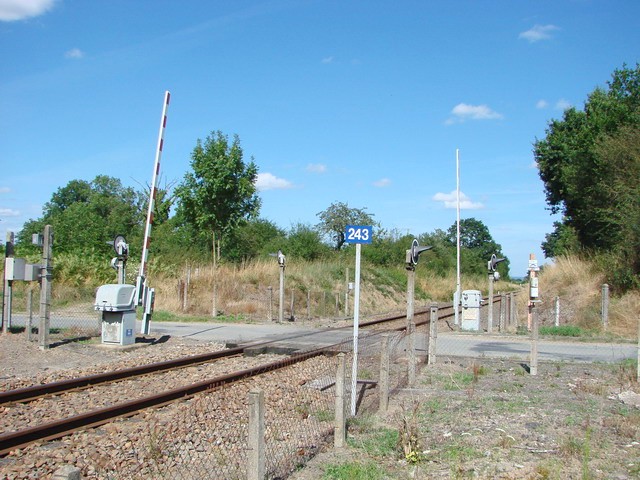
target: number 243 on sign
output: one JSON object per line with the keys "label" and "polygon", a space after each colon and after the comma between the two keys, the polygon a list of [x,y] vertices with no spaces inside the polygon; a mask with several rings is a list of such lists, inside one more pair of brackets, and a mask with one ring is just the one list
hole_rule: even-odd
{"label": "number 243 on sign", "polygon": [[345,243],[368,244],[372,242],[372,226],[347,225],[345,231]]}

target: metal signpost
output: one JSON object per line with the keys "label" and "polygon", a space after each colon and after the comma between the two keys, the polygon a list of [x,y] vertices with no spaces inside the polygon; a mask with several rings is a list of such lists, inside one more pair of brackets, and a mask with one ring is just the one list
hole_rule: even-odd
{"label": "metal signpost", "polygon": [[355,275],[354,309],[353,340],[353,353],[352,374],[351,397],[351,415],[355,417],[356,411],[357,368],[358,346],[359,310],[360,282],[360,270],[361,244],[370,244],[372,241],[372,226],[367,226],[347,225],[345,229],[345,243],[356,244]]}

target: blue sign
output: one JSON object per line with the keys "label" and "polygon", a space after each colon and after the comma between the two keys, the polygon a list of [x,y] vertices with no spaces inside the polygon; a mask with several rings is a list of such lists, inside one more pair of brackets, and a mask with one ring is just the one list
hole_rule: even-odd
{"label": "blue sign", "polygon": [[372,243],[372,226],[347,225],[345,229],[345,242],[352,244],[368,244]]}

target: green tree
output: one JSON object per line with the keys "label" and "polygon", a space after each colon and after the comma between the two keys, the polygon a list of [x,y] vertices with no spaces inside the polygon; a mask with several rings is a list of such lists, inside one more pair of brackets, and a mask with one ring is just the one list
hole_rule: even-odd
{"label": "green tree", "polygon": [[260,256],[265,256],[270,253],[274,253],[283,246],[286,241],[286,232],[280,228],[274,223],[265,219],[260,218],[243,222],[232,232],[226,237],[223,246],[224,259],[237,262],[250,260]]}
{"label": "green tree", "polygon": [[588,97],[583,110],[572,108],[565,111],[562,119],[550,121],[545,138],[534,142],[534,153],[545,190],[547,202],[552,213],[563,213],[563,221],[555,224],[555,230],[543,245],[546,255],[554,256],[564,252],[567,242],[558,242],[554,240],[568,239],[567,232],[575,232],[576,241],[572,247],[602,253],[619,252],[623,260],[619,264],[631,266],[634,278],[628,285],[638,282],[638,254],[629,253],[630,249],[638,253],[637,231],[631,226],[638,215],[638,194],[637,149],[640,126],[640,64],[633,68],[616,69],[606,88],[596,88]]}
{"label": "green tree", "polygon": [[[460,220],[461,269],[469,273],[486,273],[487,269],[487,263],[493,254],[500,258],[506,258],[502,252],[501,245],[495,242],[489,231],[488,227],[481,221],[474,218],[469,218]],[[455,247],[457,242],[457,226],[455,222],[447,231],[447,237],[449,244]],[[498,265],[498,271],[502,276],[507,277],[509,269],[509,259],[504,259],[506,260]]]}
{"label": "green tree", "polygon": [[28,251],[32,233],[42,233],[45,224],[53,225],[55,235],[56,251],[62,253],[85,253],[94,252],[107,255],[111,249],[106,242],[113,239],[118,233],[124,235],[131,245],[132,237],[140,236],[144,216],[142,203],[140,194],[130,187],[124,187],[119,179],[102,175],[89,182],[82,180],[72,180],[64,187],[59,188],[52,196],[51,200],[44,205],[42,218],[27,221],[19,235],[18,241],[22,248]]}
{"label": "green tree", "polygon": [[298,223],[292,226],[287,236],[287,240],[282,250],[288,258],[298,258],[309,261],[317,260],[323,257],[328,253],[329,247],[323,243],[320,234],[309,225],[301,223]]}
{"label": "green tree", "polygon": [[345,242],[344,234],[346,225],[376,225],[373,219],[373,215],[366,212],[366,208],[350,208],[347,203],[339,202],[334,202],[327,209],[317,214],[320,220],[316,227],[320,233],[334,243],[336,250],[340,250]]}
{"label": "green tree", "polygon": [[602,145],[607,143],[607,138],[616,136],[618,131],[624,127],[637,129],[640,125],[640,65],[633,69],[623,68],[614,72],[607,90],[598,87],[588,97],[583,110],[572,108],[565,111],[563,119],[551,121],[546,131],[546,137],[534,143],[534,153],[545,189],[547,202],[552,212],[565,215],[562,223],[574,228],[581,246],[592,249],[612,250],[618,244],[617,229],[612,219],[620,205],[611,201],[612,194],[619,195],[625,193],[615,191],[616,187],[626,189],[628,184],[616,185],[612,183],[612,171],[629,169],[626,165],[628,158],[618,158],[623,161],[622,165],[613,162],[604,155]]}
{"label": "green tree", "polygon": [[192,171],[185,174],[183,181],[176,189],[176,195],[179,200],[178,210],[184,221],[192,225],[197,232],[208,234],[212,238],[214,262],[216,257],[215,247],[217,238],[219,242],[239,225],[241,221],[254,218],[259,214],[260,200],[256,193],[255,181],[257,177],[257,167],[253,160],[245,163],[239,137],[235,135],[232,142],[221,131],[210,133],[203,143],[199,138],[191,156],[191,165]]}

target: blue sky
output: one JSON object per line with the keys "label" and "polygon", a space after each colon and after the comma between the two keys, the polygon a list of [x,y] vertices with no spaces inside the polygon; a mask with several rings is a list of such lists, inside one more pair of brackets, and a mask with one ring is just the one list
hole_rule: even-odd
{"label": "blue sky", "polygon": [[163,182],[179,182],[190,168],[190,153],[198,140],[217,130],[240,137],[246,158],[253,156],[260,173],[261,216],[287,230],[296,223],[317,224],[317,214],[338,200],[356,208],[366,208],[384,228],[414,235],[447,228],[455,222],[456,152],[459,148],[463,216],[481,219],[512,262],[512,275],[524,275],[530,253],[543,260],[540,244],[558,218],[550,215],[532,155],[532,142],[544,136],[548,122],[572,104],[581,109],[589,91],[606,84],[615,68],[637,63],[640,43],[640,2],[635,0],[471,1],[374,1],[292,0],[258,1],[0,0],[0,235],[19,231],[26,220],[39,217],[50,195],[73,179],[91,180],[99,173],[121,178],[124,184],[138,187],[150,183],[165,89],[172,92],[161,167]]}

